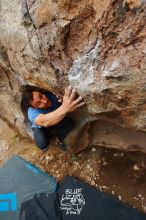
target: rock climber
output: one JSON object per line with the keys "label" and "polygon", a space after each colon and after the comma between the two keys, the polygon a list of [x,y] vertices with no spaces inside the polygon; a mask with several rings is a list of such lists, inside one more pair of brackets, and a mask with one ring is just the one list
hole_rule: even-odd
{"label": "rock climber", "polygon": [[53,131],[57,137],[59,139],[60,143],[59,145],[62,150],[66,150],[66,145],[64,142],[64,140],[68,133],[74,128],[74,124],[73,120],[69,117],[68,116],[69,113],[74,111],[85,104],[81,96],[77,97],[77,94],[75,90],[70,86],[65,89],[65,91],[64,95],[61,101],[57,97],[57,96],[50,92],[42,92],[35,90],[27,91],[23,92],[22,98],[21,101],[21,109],[27,109],[27,114],[28,118],[31,123],[31,125],[34,135],[34,140],[36,144],[39,148],[43,150],[47,150],[50,142],[50,133]]}

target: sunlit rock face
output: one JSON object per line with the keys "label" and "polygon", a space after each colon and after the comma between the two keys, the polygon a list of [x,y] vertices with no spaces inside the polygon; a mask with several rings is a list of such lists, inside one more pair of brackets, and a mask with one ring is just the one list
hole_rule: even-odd
{"label": "sunlit rock face", "polygon": [[74,113],[72,117],[76,120],[77,128],[70,135],[67,141],[71,148],[81,149],[91,145],[130,150],[140,150],[146,152],[146,143],[145,139],[146,131],[146,25],[146,0],[126,0],[120,1],[104,0],[100,1],[92,0],[17,0],[12,1],[6,0],[1,1],[0,30],[0,117],[26,137],[30,136],[29,128],[24,122],[24,118],[20,109],[21,90],[22,86],[31,85],[54,92],[59,94],[63,94],[64,88],[70,84],[76,89],[79,94],[83,96],[87,106]]}

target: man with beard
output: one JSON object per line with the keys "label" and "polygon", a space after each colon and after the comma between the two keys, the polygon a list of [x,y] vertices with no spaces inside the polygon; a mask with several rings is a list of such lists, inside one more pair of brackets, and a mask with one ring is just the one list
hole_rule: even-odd
{"label": "man with beard", "polygon": [[34,139],[36,144],[39,148],[43,150],[47,150],[50,142],[50,134],[53,130],[55,133],[57,137],[60,141],[60,146],[62,150],[66,150],[66,146],[64,142],[64,140],[68,133],[74,128],[74,124],[73,120],[69,117],[67,116],[69,113],[74,111],[85,104],[81,96],[77,97],[76,96],[76,92],[70,85],[69,87],[65,89],[65,93],[62,99],[62,103],[59,102],[57,96],[50,92],[41,92],[36,90],[30,91],[29,90],[24,92],[22,97],[21,104],[21,109],[27,108],[27,112],[28,118],[31,123],[31,125],[34,135]]}

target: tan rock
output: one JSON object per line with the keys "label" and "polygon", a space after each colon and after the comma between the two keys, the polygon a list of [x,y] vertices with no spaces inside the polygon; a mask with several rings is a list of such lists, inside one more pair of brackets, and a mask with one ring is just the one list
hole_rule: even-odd
{"label": "tan rock", "polygon": [[100,1],[90,0],[70,1],[66,0],[54,1],[50,0],[46,1],[18,0],[11,1],[7,0],[2,0],[1,5],[0,30],[0,100],[1,104],[0,111],[0,116],[5,122],[23,135],[28,138],[33,139],[33,135],[28,124],[25,123],[20,108],[21,90],[22,86],[33,85],[55,92],[57,94],[63,94],[64,88],[71,84],[84,99],[86,103],[86,107],[84,107],[72,114],[78,126],[70,135],[68,139],[69,147],[79,152],[89,146],[93,146],[122,149],[129,151],[137,150],[146,152],[146,116],[145,118],[146,108],[145,100],[146,94],[146,62],[145,58],[146,50],[146,32],[145,1],[139,0],[134,0],[130,1],[126,0],[122,2],[118,1],[104,0]]}

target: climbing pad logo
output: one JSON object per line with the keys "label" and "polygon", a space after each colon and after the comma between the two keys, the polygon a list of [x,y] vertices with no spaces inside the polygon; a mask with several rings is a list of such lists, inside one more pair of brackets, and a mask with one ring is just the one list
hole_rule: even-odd
{"label": "climbing pad logo", "polygon": [[82,188],[77,188],[75,189],[66,189],[65,194],[62,195],[61,201],[60,203],[60,207],[62,210],[66,210],[66,215],[70,214],[74,214],[79,215],[81,213],[82,209],[85,204],[85,200],[82,193]]}
{"label": "climbing pad logo", "polygon": [[16,194],[14,193],[11,193],[7,194],[0,194],[0,212],[16,211],[17,211],[17,205]]}

